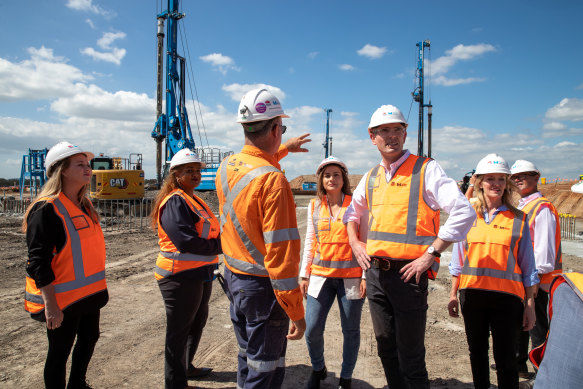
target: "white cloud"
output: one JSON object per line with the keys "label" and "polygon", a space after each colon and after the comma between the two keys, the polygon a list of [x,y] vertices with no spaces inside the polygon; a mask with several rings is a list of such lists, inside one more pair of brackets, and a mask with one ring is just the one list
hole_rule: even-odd
{"label": "white cloud", "polygon": [[564,142],[560,142],[553,147],[558,148],[562,148],[572,146],[576,146],[576,143],[568,141],[562,141]]}
{"label": "white cloud", "polygon": [[314,59],[319,55],[319,52],[315,51],[316,52],[311,52],[307,54],[308,58],[313,60]]}
{"label": "white cloud", "polygon": [[355,70],[355,67],[349,64],[340,64],[342,65],[338,65],[339,69],[345,71],[351,71]]}
{"label": "white cloud", "polygon": [[558,104],[546,111],[545,118],[547,119],[559,121],[572,121],[574,122],[583,121],[583,99],[571,98],[564,98]]}
{"label": "white cloud", "polygon": [[126,34],[122,32],[106,32],[97,42],[97,46],[101,48],[104,51],[99,51],[89,47],[82,49],[80,53],[91,57],[95,60],[113,63],[119,65],[120,65],[122,60],[125,56],[127,50],[114,47],[113,45],[116,40],[125,38]]}
{"label": "white cloud", "polygon": [[240,71],[240,68],[235,66],[235,62],[231,57],[225,56],[220,53],[213,53],[208,55],[199,57],[203,62],[210,63],[212,67],[216,70],[220,72],[224,75],[230,70]]}
{"label": "white cloud", "polygon": [[110,12],[105,10],[99,6],[94,4],[92,0],[68,0],[66,4],[67,7],[75,10],[80,11],[89,12],[105,16],[110,16],[111,14]]}
{"label": "white cloud", "polygon": [[245,93],[253,89],[264,88],[268,90],[272,93],[282,102],[285,98],[285,94],[280,88],[266,84],[259,83],[255,84],[241,84],[236,83],[228,85],[223,85],[222,90],[226,92],[230,96],[232,100],[239,102]]}
{"label": "white cloud", "polygon": [[88,18],[84,21],[90,26],[91,29],[95,29],[95,26],[92,20]]}
{"label": "white cloud", "polygon": [[357,50],[357,54],[360,56],[368,57],[370,59],[378,59],[382,57],[387,52],[387,48],[385,47],[380,47],[369,44],[365,44],[361,49]]}
{"label": "white cloud", "polygon": [[578,90],[582,90],[583,88],[583,83],[579,85],[575,88]]}
{"label": "white cloud", "polygon": [[92,80],[91,76],[83,74],[78,68],[68,64],[66,58],[53,55],[53,50],[43,46],[39,48],[27,48],[30,58],[19,62],[11,62],[0,57],[0,101],[39,100],[74,95],[78,83]]}
{"label": "white cloud", "polygon": [[553,122],[548,122],[544,123],[542,128],[543,130],[554,131],[561,131],[567,129],[567,126],[564,124],[559,122],[551,121]]}
{"label": "white cloud", "polygon": [[490,44],[466,45],[460,44],[447,51],[445,55],[429,63],[433,82],[435,85],[452,86],[476,82],[481,82],[486,79],[482,77],[456,78],[451,78],[445,75],[460,61],[466,61],[474,59],[486,53],[496,51],[496,48]]}

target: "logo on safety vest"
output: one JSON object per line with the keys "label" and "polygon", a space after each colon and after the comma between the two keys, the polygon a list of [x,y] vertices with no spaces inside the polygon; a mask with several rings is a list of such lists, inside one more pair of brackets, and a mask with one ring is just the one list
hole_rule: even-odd
{"label": "logo on safety vest", "polygon": [[124,178],[114,178],[110,179],[110,185],[112,188],[115,187],[121,189],[126,189],[128,186],[128,181]]}

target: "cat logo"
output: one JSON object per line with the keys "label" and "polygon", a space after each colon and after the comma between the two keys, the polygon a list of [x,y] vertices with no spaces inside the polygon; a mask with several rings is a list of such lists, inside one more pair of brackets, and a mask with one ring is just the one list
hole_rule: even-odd
{"label": "cat logo", "polygon": [[110,179],[110,186],[113,188],[126,189],[128,186],[128,181],[124,178],[114,178]]}

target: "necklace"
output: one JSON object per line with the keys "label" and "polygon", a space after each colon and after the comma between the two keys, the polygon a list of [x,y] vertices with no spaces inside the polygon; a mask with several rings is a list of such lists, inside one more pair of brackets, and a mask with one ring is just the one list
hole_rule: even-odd
{"label": "necklace", "polygon": [[342,204],[344,203],[344,193],[342,193],[341,201],[340,204],[339,209],[335,217],[333,214],[333,211],[331,206],[330,203],[329,198],[330,197],[326,196],[329,212],[330,210],[330,214],[331,220],[337,220],[337,218],[340,213],[342,208]]}

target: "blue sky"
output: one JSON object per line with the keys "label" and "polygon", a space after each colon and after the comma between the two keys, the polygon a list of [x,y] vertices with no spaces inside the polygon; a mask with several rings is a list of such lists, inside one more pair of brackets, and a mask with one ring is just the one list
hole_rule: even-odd
{"label": "blue sky", "polygon": [[[261,2],[181,0],[181,10],[187,15],[180,25],[188,43],[188,52],[179,49],[192,67],[204,124],[203,144],[239,151],[243,144],[242,128],[234,120],[241,94],[257,86],[267,86],[281,99],[283,108],[292,117],[285,120],[290,136],[311,132],[310,153],[288,157],[281,162],[289,179],[301,174],[311,174],[324,156],[325,108],[332,108],[331,123],[333,154],[346,162],[351,173],[361,174],[380,161],[379,155],[366,133],[371,114],[382,104],[396,104],[409,120],[407,147],[417,152],[418,106],[410,97],[415,85],[416,43],[429,38],[432,47],[426,53],[426,95],[433,103],[433,136],[432,155],[456,180],[472,169],[486,153],[498,152],[510,163],[519,158],[533,161],[546,177],[576,178],[583,173],[583,87],[581,38],[583,34],[583,3],[576,1],[415,1],[295,1]],[[0,177],[19,177],[22,155],[30,148],[45,148],[65,139],[97,153],[123,157],[135,152],[143,153],[146,178],[154,178],[155,144],[150,135],[155,122],[156,54],[156,17],[167,1],[152,0],[29,0],[0,2],[4,34],[0,34]],[[188,103],[195,141],[200,145],[192,101]]]}

